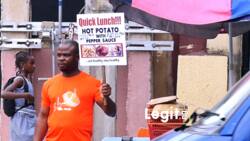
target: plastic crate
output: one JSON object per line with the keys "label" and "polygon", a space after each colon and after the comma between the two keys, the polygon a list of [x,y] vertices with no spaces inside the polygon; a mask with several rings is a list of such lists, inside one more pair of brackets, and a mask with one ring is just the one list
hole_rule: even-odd
{"label": "plastic crate", "polygon": [[151,141],[152,139],[161,135],[166,132],[170,131],[171,130],[179,127],[182,126],[182,122],[180,123],[148,123],[149,133]]}
{"label": "plastic crate", "polygon": [[174,129],[179,127],[183,124],[181,123],[148,123],[149,131],[160,130],[165,130],[166,131]]}
{"label": "plastic crate", "polygon": [[160,136],[169,131],[171,130],[165,131],[161,130],[158,130],[150,132],[150,140],[154,140],[153,139]]}
{"label": "plastic crate", "polygon": [[[183,120],[182,116],[179,116],[178,119],[172,118],[174,119],[167,119],[169,120],[165,123],[183,123],[184,120]],[[150,119],[147,119],[147,123],[164,123],[161,118],[153,119],[151,116]]]}

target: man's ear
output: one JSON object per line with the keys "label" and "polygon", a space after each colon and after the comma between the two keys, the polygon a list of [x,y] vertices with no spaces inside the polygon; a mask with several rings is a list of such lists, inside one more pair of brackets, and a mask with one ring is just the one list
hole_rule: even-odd
{"label": "man's ear", "polygon": [[79,54],[76,54],[76,60],[79,61],[80,57],[79,58]]}

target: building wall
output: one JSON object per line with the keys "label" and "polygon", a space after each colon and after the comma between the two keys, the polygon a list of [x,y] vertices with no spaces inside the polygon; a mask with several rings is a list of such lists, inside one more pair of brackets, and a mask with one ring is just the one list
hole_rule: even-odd
{"label": "building wall", "polygon": [[[150,100],[152,92],[151,84],[152,82],[152,74],[151,66],[152,68],[151,52],[144,52],[128,51],[128,65],[123,67],[118,67],[117,86],[117,103],[118,109],[116,127],[116,136],[135,136],[139,128],[143,128],[147,127],[145,117],[145,113],[146,103]],[[136,35],[129,35],[128,38],[130,40],[151,40],[150,35],[141,34]]]}
{"label": "building wall", "polygon": [[[233,50],[232,48],[233,54],[233,61],[232,66],[229,66],[230,69],[232,67],[233,72],[231,78],[233,82],[233,84],[237,82],[241,77],[242,63],[242,53],[243,55],[242,48],[242,41],[243,37],[240,35],[232,38],[233,44]],[[208,40],[207,43],[207,49],[209,54],[224,55],[229,55],[229,38],[228,34],[219,34],[216,38]]]}
{"label": "building wall", "polygon": [[[29,0],[15,0],[15,2],[8,0],[1,0],[1,20],[6,22],[7,21],[19,22],[28,21],[29,19]],[[9,50],[7,51],[2,51],[1,54],[1,60],[2,80],[3,85],[10,77],[15,75],[15,67],[14,63],[15,59],[14,58],[15,54],[20,50]],[[6,117],[1,108],[0,123],[0,140],[4,141],[8,141],[9,139],[9,126],[10,118]],[[28,34],[20,33],[3,33],[2,35],[3,37],[12,38],[26,38]]]}
{"label": "building wall", "polygon": [[127,128],[126,130],[127,121],[126,102],[128,95],[127,96],[128,88],[128,67],[126,66],[119,66],[117,69],[117,85],[116,83],[117,89],[117,100],[116,98],[117,104],[117,108],[116,131],[115,135],[118,136],[126,136],[127,134]]}
{"label": "building wall", "polygon": [[43,49],[38,49],[32,50],[32,54],[34,55],[35,59],[36,69],[33,75],[33,77],[32,81],[35,91],[35,106],[38,111],[40,107],[41,94],[41,90],[42,86],[45,81],[46,80],[42,78],[48,78],[52,76],[52,68],[51,70],[52,64],[52,55],[51,48],[41,48]]}
{"label": "building wall", "polygon": [[126,129],[127,131],[129,136],[135,136],[139,128],[143,127],[147,127],[145,117],[145,113],[146,103],[150,100],[151,96],[151,56],[149,52],[143,52],[135,53],[133,52],[128,54],[128,66],[129,70],[128,71],[128,90],[126,102],[127,121],[127,125]]}

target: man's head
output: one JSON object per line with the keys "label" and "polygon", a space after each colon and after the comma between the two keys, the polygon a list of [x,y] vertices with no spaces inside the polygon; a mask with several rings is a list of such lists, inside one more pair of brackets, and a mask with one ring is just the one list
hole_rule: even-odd
{"label": "man's head", "polygon": [[79,47],[77,42],[72,40],[65,40],[60,44],[58,49],[57,50],[57,61],[59,69],[63,72],[68,73],[75,72],[73,71],[78,70],[79,52]]}

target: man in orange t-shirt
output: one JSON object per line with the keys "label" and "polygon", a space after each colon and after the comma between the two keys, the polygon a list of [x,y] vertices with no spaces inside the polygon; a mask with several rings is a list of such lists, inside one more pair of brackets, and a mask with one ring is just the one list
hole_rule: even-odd
{"label": "man in orange t-shirt", "polygon": [[40,112],[37,120],[37,124],[34,139],[34,141],[43,141],[45,138],[45,141],[91,141],[93,124],[93,109],[94,103],[97,103],[103,110],[108,116],[114,117],[116,113],[116,105],[109,97],[111,93],[111,87],[107,84],[101,84],[99,80],[97,80],[93,77],[79,70],[78,67],[79,56],[78,43],[71,40],[67,40],[61,43],[57,51],[57,59],[59,68],[62,73],[55,76],[44,83],[42,90],[42,102]]}

